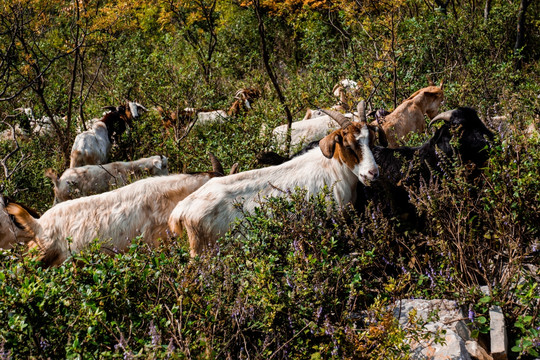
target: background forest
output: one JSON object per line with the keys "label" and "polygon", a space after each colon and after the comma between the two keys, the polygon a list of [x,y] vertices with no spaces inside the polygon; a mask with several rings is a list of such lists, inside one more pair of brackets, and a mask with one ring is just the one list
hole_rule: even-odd
{"label": "background forest", "polygon": [[[353,209],[326,211],[331,204],[326,192],[307,201],[301,192],[269,202],[231,231],[246,234],[242,241],[231,235],[223,240],[219,253],[190,260],[187,242],[181,237],[175,246],[149,250],[136,239],[128,253],[111,256],[100,253],[98,241],[92,249],[59,267],[44,269],[20,248],[0,253],[0,358],[8,358],[282,358],[409,358],[408,344],[387,307],[397,299],[413,297],[454,299],[474,312],[470,326],[478,337],[487,332],[486,309],[495,303],[503,308],[514,358],[531,359],[540,356],[539,278],[540,238],[540,138],[537,132],[540,112],[540,2],[527,0],[458,0],[335,1],[107,0],[6,0],[0,7],[0,132],[13,125],[28,126],[21,108],[31,108],[35,118],[49,117],[54,131],[25,139],[0,141],[1,192],[44,213],[52,205],[53,185],[43,174],[46,168],[65,171],[75,135],[103,113],[103,108],[135,100],[150,109],[114,147],[111,162],[161,154],[167,156],[171,173],[210,170],[209,150],[227,167],[238,161],[242,171],[260,167],[255,157],[262,151],[275,150],[270,134],[275,126],[303,118],[306,108],[333,106],[332,86],[344,78],[356,80],[370,108],[393,109],[432,78],[437,83],[444,79],[445,100],[441,112],[461,106],[472,106],[496,136],[487,165],[477,183],[469,184],[460,166],[438,186],[409,190],[419,215],[426,217],[424,229],[408,229],[369,204],[363,213]],[[183,108],[228,109],[238,88],[256,87],[263,93],[251,110],[224,123],[195,127],[184,139],[163,128],[157,105],[169,111]],[[428,132],[410,139],[408,145],[419,145],[432,135]],[[491,296],[481,294],[480,285],[489,285]]]}

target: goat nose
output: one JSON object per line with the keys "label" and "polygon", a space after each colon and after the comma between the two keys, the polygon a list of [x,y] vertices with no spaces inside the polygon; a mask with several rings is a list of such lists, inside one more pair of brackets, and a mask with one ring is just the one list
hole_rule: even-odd
{"label": "goat nose", "polygon": [[378,168],[375,168],[368,171],[368,172],[373,178],[373,180],[377,178],[379,175],[379,173]]}

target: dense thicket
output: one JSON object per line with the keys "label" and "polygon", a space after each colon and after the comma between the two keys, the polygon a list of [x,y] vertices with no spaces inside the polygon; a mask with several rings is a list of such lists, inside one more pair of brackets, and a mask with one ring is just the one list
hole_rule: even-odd
{"label": "dense thicket", "polygon": [[[525,1],[349,1],[236,1],[202,0],[107,1],[13,0],[0,4],[0,121],[0,132],[10,124],[28,128],[28,120],[18,108],[31,108],[35,118],[52,118],[54,132],[20,141],[18,151],[12,141],[0,141],[1,192],[44,212],[53,202],[52,184],[43,177],[45,168],[65,169],[75,134],[103,113],[102,107],[135,100],[150,109],[113,149],[112,160],[129,160],[161,153],[169,158],[171,172],[209,170],[208,150],[227,164],[239,162],[242,171],[257,167],[256,154],[274,147],[269,135],[271,128],[287,121],[286,108],[295,120],[302,118],[306,107],[333,105],[332,85],[347,77],[360,83],[360,96],[370,107],[392,109],[416,90],[427,85],[427,74],[436,82],[444,80],[445,102],[441,111],[461,106],[473,106],[496,135],[490,160],[479,179],[472,184],[456,158],[456,170],[439,183],[409,190],[411,200],[424,220],[423,228],[411,228],[400,218],[386,218],[373,203],[363,212],[329,210],[325,194],[307,201],[301,193],[273,200],[234,229],[246,236],[241,242],[231,234],[223,240],[218,254],[189,261],[186,242],[181,239],[172,248],[149,250],[135,244],[129,253],[112,257],[100,254],[97,247],[59,268],[45,269],[17,249],[1,253],[0,280],[0,356],[10,358],[119,357],[136,358],[408,358],[403,332],[386,312],[386,304],[403,297],[452,298],[479,314],[471,325],[477,333],[485,331],[484,317],[488,304],[501,304],[509,325],[513,357],[537,357],[540,345],[539,290],[540,138],[537,132],[540,113],[540,3]],[[195,128],[181,141],[162,126],[155,106],[170,110],[186,108],[228,109],[237,89],[257,86],[263,93],[252,110],[225,123]],[[268,52],[266,67],[261,45],[261,23]],[[492,297],[482,296],[479,285],[490,285]],[[410,144],[422,143],[430,134],[414,137]]]}

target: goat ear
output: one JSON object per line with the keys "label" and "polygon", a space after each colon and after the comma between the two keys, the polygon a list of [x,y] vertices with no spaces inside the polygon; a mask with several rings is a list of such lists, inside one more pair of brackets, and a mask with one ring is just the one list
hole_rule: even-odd
{"label": "goat ear", "polygon": [[337,142],[341,143],[342,139],[339,133],[340,130],[337,130],[328,135],[324,138],[320,140],[319,145],[320,148],[324,156],[328,158],[332,158],[334,154],[336,143]]}
{"label": "goat ear", "polygon": [[234,163],[230,169],[230,173],[228,174],[232,175],[236,173],[237,173],[239,164],[238,163]]}
{"label": "goat ear", "polygon": [[28,232],[31,237],[35,237],[37,225],[36,219],[31,216],[23,207],[18,204],[14,203],[9,203],[5,208],[8,214],[13,216],[16,223],[22,227],[26,232]]}
{"label": "goat ear", "polygon": [[49,168],[45,170],[44,175],[49,178],[50,178],[56,187],[59,187],[58,175],[56,173],[52,168]]}

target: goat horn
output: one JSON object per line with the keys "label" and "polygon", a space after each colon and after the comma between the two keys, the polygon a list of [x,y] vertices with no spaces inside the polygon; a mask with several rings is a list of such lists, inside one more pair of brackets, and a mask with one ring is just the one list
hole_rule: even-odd
{"label": "goat horn", "polygon": [[238,100],[242,100],[243,97],[245,97],[245,89],[241,89],[237,91],[234,97],[234,98]]}
{"label": "goat horn", "polygon": [[321,111],[329,116],[333,119],[343,128],[344,128],[351,124],[351,123],[348,118],[341,113],[333,110],[320,109]]}
{"label": "goat horn", "polygon": [[222,166],[218,159],[215,157],[213,153],[209,152],[209,157],[212,164],[213,171],[221,175],[224,175],[224,171]]}
{"label": "goat horn", "polygon": [[231,168],[230,171],[230,173],[228,174],[232,175],[236,173],[238,169],[239,164],[238,163],[234,163]]}
{"label": "goat horn", "polygon": [[434,84],[430,75],[426,75],[428,82],[430,86],[434,86]]}
{"label": "goat horn", "polygon": [[360,121],[361,122],[367,122],[366,115],[366,105],[364,100],[362,100],[358,103],[357,108],[358,114]]}
{"label": "goat horn", "polygon": [[444,120],[445,122],[449,122],[452,115],[452,113],[456,110],[450,110],[443,113],[441,113],[434,117],[430,122],[428,126],[429,127],[430,127],[436,122],[440,120]]}

